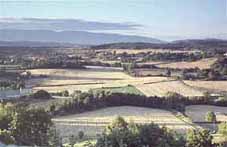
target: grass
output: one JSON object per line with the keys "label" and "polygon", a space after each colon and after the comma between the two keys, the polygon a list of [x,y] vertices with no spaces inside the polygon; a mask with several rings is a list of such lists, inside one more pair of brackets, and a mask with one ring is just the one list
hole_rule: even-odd
{"label": "grass", "polygon": [[91,90],[94,92],[98,92],[103,91],[113,93],[122,93],[131,94],[140,95],[144,95],[142,92],[135,87],[131,85],[126,85],[128,86],[118,87],[106,87],[94,89]]}

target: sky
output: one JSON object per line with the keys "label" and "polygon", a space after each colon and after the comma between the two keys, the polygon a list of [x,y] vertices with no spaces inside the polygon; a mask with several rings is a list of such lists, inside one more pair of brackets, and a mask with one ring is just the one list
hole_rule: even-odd
{"label": "sky", "polygon": [[[122,29],[91,29],[87,31],[127,34],[146,36],[167,40],[171,40],[193,38],[220,38],[227,39],[227,0],[23,0],[0,0],[0,19],[10,18],[19,19],[28,18],[51,19],[69,19],[82,20],[88,23],[91,22],[102,23],[109,24],[107,23],[120,24],[129,24],[135,27],[129,29],[128,28]],[[0,20],[0,24],[4,22]]]}

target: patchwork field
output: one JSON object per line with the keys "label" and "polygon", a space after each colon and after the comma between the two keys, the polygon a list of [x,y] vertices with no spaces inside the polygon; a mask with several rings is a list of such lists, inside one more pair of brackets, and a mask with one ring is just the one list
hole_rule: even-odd
{"label": "patchwork field", "polygon": [[209,69],[212,64],[214,64],[217,59],[215,58],[206,58],[208,59],[203,59],[198,61],[190,62],[180,62],[166,63],[168,64],[164,63],[159,63],[157,66],[161,68],[171,68],[178,69],[176,68],[181,69],[195,68],[204,69]]}
{"label": "patchwork field", "polygon": [[73,92],[75,90],[88,91],[89,89],[105,87],[116,87],[125,86],[128,84],[124,85],[121,85],[124,83],[120,82],[112,82],[115,81],[121,81],[127,79],[132,79],[131,77],[121,72],[107,72],[105,71],[77,70],[57,69],[38,69],[29,71],[34,75],[38,76],[39,75],[45,75],[48,77],[46,78],[32,79],[27,82],[28,87],[34,87],[32,88],[36,90],[39,89],[44,89],[50,92],[55,92],[65,90],[69,90],[69,92]]}
{"label": "patchwork field", "polygon": [[98,52],[102,51],[100,52],[105,52],[109,51],[113,53],[114,52],[118,53],[116,54],[121,54],[125,52],[129,54],[133,54],[144,53],[149,53],[147,52],[154,53],[170,53],[168,52],[175,53],[192,53],[201,52],[198,50],[190,50],[186,51],[185,49],[185,51],[181,50],[177,50],[163,49],[107,49],[109,50],[103,49],[104,50],[100,49],[102,50],[97,50]]}
{"label": "patchwork field", "polygon": [[101,133],[105,127],[106,126],[112,122],[117,116],[122,116],[125,120],[129,122],[132,121],[136,123],[143,124],[154,122],[160,125],[164,125],[169,128],[173,129],[181,133],[183,133],[187,130],[192,128],[192,126],[179,119],[173,115],[171,112],[164,110],[139,107],[121,106],[123,107],[111,107],[94,111],[88,112],[72,115],[55,118],[53,120],[55,124],[61,135],[62,136],[69,136],[74,134],[75,136],[80,131],[84,131],[86,135],[90,136],[94,136]]}
{"label": "patchwork field", "polygon": [[169,92],[176,92],[181,94],[185,96],[202,96],[203,92],[200,91],[195,88],[188,86],[182,82],[170,78],[164,77],[132,77],[122,72],[116,72],[85,70],[80,70],[58,69],[37,69],[29,71],[34,75],[46,75],[47,78],[32,79],[27,82],[28,87],[32,87],[35,90],[43,89],[52,92],[58,92],[63,90],[67,90],[71,93],[76,90],[87,91],[91,89],[104,88],[109,88],[124,87],[130,85],[134,86],[143,93],[148,96],[165,96]]}
{"label": "patchwork field", "polygon": [[[217,116],[217,120],[223,121],[223,114],[226,114],[227,112],[227,107],[212,106],[208,105],[193,105],[191,106],[187,106],[186,109],[186,115],[192,119],[192,121],[197,122],[204,122],[205,120],[206,113],[209,111],[214,111]],[[227,119],[225,120],[226,122],[227,120]]]}

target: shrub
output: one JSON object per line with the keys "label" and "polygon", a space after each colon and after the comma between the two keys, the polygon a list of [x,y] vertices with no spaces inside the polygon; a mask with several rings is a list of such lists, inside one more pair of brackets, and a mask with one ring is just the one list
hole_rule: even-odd
{"label": "shrub", "polygon": [[214,112],[210,111],[208,112],[207,112],[205,120],[208,122],[210,122],[215,123],[216,121],[216,116]]}
{"label": "shrub", "polygon": [[84,138],[84,132],[83,131],[79,131],[78,133],[78,137],[80,140]]}
{"label": "shrub", "polygon": [[32,95],[32,98],[37,99],[51,99],[52,97],[51,96],[47,91],[43,90],[40,90],[38,91]]}
{"label": "shrub", "polygon": [[218,125],[218,133],[219,133],[226,137],[227,139],[227,122],[225,122]]}
{"label": "shrub", "polygon": [[213,146],[212,141],[213,137],[210,134],[208,130],[190,130],[187,134],[187,142],[186,147],[213,147],[214,145]]}

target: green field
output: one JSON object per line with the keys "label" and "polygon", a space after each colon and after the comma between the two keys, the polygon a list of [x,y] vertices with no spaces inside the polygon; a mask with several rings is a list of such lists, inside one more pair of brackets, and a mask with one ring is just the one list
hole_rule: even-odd
{"label": "green field", "polygon": [[128,86],[118,87],[107,87],[92,89],[93,92],[99,92],[103,91],[113,93],[120,93],[131,94],[140,95],[144,95],[142,92],[135,87],[131,85],[126,85]]}

